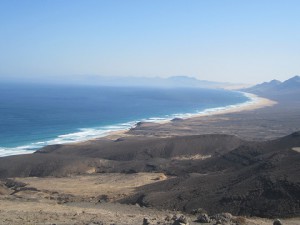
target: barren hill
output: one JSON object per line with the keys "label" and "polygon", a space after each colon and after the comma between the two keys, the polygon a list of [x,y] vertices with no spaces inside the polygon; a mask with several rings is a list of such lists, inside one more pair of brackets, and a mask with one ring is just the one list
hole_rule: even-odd
{"label": "barren hill", "polygon": [[214,213],[226,211],[239,215],[264,216],[270,217],[279,216],[286,217],[300,215],[299,207],[300,191],[300,154],[297,150],[300,145],[300,133],[296,132],[285,137],[274,140],[261,142],[245,141],[231,135],[201,135],[163,138],[125,137],[121,139],[111,140],[106,139],[78,144],[51,146],[42,149],[35,154],[0,158],[0,174],[1,178],[14,177],[26,177],[63,176],[118,172],[126,174],[142,172],[159,172],[173,178],[138,187],[134,193],[118,200],[123,203],[138,204],[157,208],[182,210],[189,212],[196,208],[204,208],[210,213]]}

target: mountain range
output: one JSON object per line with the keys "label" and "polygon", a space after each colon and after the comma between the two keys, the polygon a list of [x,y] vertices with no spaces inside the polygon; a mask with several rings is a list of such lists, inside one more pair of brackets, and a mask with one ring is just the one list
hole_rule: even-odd
{"label": "mountain range", "polygon": [[13,76],[8,79],[3,81],[7,83],[27,83],[31,84],[72,85],[98,86],[127,87],[154,87],[163,88],[184,87],[217,88],[221,88],[232,84],[225,82],[218,82],[205,80],[201,80],[194,77],[182,75],[177,76],[163,77],[145,77],[123,76],[113,76],[91,75],[73,75],[63,80],[60,76],[42,77],[33,77],[21,80],[18,78]]}
{"label": "mountain range", "polygon": [[76,77],[74,81],[83,84],[92,85],[115,86],[127,86],[150,87],[190,87],[213,88],[217,88],[221,87],[225,85],[225,83],[204,80],[200,80],[196,78],[188,76],[172,76],[167,78],[155,77],[130,77],[116,76],[112,77],[104,76],[89,76],[87,77]]}
{"label": "mountain range", "polygon": [[243,89],[240,89],[243,91],[252,93],[272,98],[278,98],[282,99],[283,98],[287,99],[291,97],[289,96],[294,96],[294,97],[298,95],[300,96],[300,76],[297,75],[287,80],[282,82],[278,80],[272,80],[268,82],[261,83],[251,87]]}

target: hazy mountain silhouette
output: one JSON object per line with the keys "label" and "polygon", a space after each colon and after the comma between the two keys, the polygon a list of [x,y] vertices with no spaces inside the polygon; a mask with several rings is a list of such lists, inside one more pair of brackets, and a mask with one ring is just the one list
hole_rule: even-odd
{"label": "hazy mountain silhouette", "polygon": [[151,87],[192,87],[213,88],[217,88],[221,87],[225,85],[225,83],[217,82],[202,80],[198,80],[197,78],[186,76],[173,76],[168,78],[154,77],[128,77],[116,76],[112,77],[102,76],[93,76],[83,77],[84,76],[75,78],[82,84],[94,85],[117,86],[139,86],[144,87],[142,86]]}
{"label": "hazy mountain silhouette", "polygon": [[300,99],[298,96],[300,96],[300,76],[297,75],[283,82],[281,82],[277,80],[273,80],[269,82],[265,82],[245,89],[242,89],[242,91],[248,92],[268,97],[275,99],[282,99],[292,101],[299,101]]}
{"label": "hazy mountain silhouette", "polygon": [[145,77],[123,76],[112,76],[90,75],[74,75],[63,79],[59,76],[45,77],[33,77],[25,79],[20,80],[20,78],[12,77],[4,82],[23,83],[44,84],[75,85],[100,86],[125,87],[123,86],[131,87],[129,86],[138,87],[165,87],[169,88],[176,87],[189,87],[212,88],[221,88],[229,84],[227,83],[210,81],[204,80],[200,80],[196,78],[188,76],[172,76],[167,78],[159,77]]}
{"label": "hazy mountain silhouette", "polygon": [[280,89],[295,89],[299,91],[300,87],[300,76],[296,75],[298,76],[295,76],[285,81],[277,87]]}

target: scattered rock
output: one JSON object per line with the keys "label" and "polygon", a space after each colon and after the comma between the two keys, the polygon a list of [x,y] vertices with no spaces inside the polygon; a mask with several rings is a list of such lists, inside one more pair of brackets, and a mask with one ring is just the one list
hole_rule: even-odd
{"label": "scattered rock", "polygon": [[210,217],[218,222],[219,220],[220,222],[219,224],[225,223],[229,223],[232,219],[233,218],[232,214],[228,213],[218,213],[220,214],[215,214],[214,216]]}
{"label": "scattered rock", "polygon": [[186,216],[182,215],[180,215],[180,216],[177,220],[181,223],[188,224],[188,218]]}
{"label": "scattered rock", "polygon": [[273,223],[273,225],[283,225],[282,222],[278,219],[276,219]]}
{"label": "scattered rock", "polygon": [[197,221],[201,223],[210,223],[210,221],[211,221],[209,216],[205,213],[200,214],[197,218]]}
{"label": "scattered rock", "polygon": [[177,215],[175,214],[172,218],[173,221],[174,219],[174,223],[171,225],[189,225],[188,218],[184,215]]}
{"label": "scattered rock", "polygon": [[180,216],[179,214],[174,214],[171,219],[173,220],[177,220]]}
{"label": "scattered rock", "polygon": [[148,218],[143,218],[143,225],[150,225],[150,222]]}

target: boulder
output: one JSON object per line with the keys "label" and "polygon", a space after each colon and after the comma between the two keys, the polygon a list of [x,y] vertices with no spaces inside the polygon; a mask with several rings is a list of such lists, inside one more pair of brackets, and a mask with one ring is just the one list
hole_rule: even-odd
{"label": "boulder", "polygon": [[189,224],[188,219],[186,216],[182,215],[175,214],[172,218],[173,221],[174,219],[174,223],[171,225],[187,225]]}
{"label": "boulder", "polygon": [[197,218],[197,222],[204,223],[210,223],[210,221],[211,221],[209,216],[205,213],[201,213]]}
{"label": "boulder", "polygon": [[182,215],[180,215],[180,216],[177,220],[181,223],[188,224],[188,218],[186,216]]}

